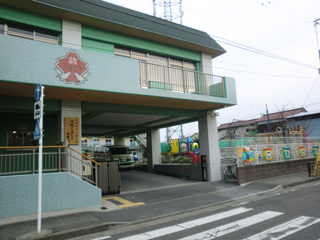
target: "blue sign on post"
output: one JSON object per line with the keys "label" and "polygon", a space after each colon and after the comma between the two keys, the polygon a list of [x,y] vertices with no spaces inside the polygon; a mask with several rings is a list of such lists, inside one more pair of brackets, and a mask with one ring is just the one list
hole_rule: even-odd
{"label": "blue sign on post", "polygon": [[37,120],[34,132],[33,139],[36,140],[40,139],[41,135],[41,132],[38,119]]}
{"label": "blue sign on post", "polygon": [[42,88],[41,84],[37,84],[36,88],[35,89],[35,100],[38,101],[39,101],[42,93]]}

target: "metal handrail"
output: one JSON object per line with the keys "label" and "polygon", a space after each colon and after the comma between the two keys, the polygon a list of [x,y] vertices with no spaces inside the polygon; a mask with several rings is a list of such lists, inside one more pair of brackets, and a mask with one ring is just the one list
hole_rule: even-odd
{"label": "metal handrail", "polygon": [[[47,152],[43,153],[43,172],[56,172],[67,171],[78,176],[87,181],[97,186],[98,186],[98,173],[97,169],[101,164],[88,157],[72,148],[67,146],[45,146],[42,148],[55,148],[59,150],[52,152]],[[32,173],[33,174],[37,173],[36,165],[38,156],[38,152],[36,152],[39,146],[14,146],[12,147],[0,147],[0,149],[15,149],[19,150],[28,149],[32,150],[32,152],[26,153],[27,152],[22,152],[18,154],[0,154],[0,176],[16,174]],[[70,151],[64,151],[61,149],[70,149]],[[84,159],[91,161],[89,162],[85,162]],[[72,152],[77,153],[73,156]]]}
{"label": "metal handrail", "polygon": [[94,160],[85,155],[86,154],[81,153],[78,151],[74,149],[69,146],[68,147],[68,148],[77,153],[80,154],[80,155],[88,160],[89,160],[100,166],[102,165],[100,164]]}

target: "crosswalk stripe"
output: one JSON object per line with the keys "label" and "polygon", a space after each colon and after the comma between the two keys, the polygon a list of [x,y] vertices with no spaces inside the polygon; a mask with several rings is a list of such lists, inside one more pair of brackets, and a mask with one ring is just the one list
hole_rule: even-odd
{"label": "crosswalk stripe", "polygon": [[199,233],[180,239],[181,240],[186,240],[207,239],[212,239],[231,233],[236,231],[250,226],[264,221],[278,216],[284,213],[279,212],[269,211],[268,211],[243,219],[227,224]]}
{"label": "crosswalk stripe", "polygon": [[261,240],[259,239],[270,240],[268,239],[276,240],[281,239],[292,234],[310,226],[318,222],[320,222],[320,219],[318,218],[302,216],[300,217],[292,220],[277,226],[255,235],[245,239],[246,240]]}
{"label": "crosswalk stripe", "polygon": [[196,227],[202,225],[212,222],[220,220],[226,218],[253,210],[252,208],[247,208],[241,207],[235,209],[220,213],[216,214],[206,217],[186,222],[172,226],[167,227],[147,232],[140,234],[134,235],[127,237],[119,239],[120,240],[146,240],[155,238],[167,235],[173,233]]}

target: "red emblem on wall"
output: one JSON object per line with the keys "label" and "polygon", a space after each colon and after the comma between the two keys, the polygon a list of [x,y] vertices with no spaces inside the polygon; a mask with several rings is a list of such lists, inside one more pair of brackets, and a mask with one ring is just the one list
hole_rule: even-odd
{"label": "red emblem on wall", "polygon": [[55,70],[60,74],[56,77],[60,78],[60,80],[65,82],[66,83],[71,83],[80,84],[84,83],[87,79],[86,79],[89,74],[89,70],[88,65],[86,62],[81,59],[76,51],[69,51],[65,56],[57,59],[56,60],[55,66],[56,66]]}

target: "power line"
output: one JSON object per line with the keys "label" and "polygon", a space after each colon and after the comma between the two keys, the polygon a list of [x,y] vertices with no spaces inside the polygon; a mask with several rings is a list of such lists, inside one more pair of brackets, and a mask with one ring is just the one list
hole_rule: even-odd
{"label": "power line", "polygon": [[[309,68],[315,69],[319,69],[320,68],[311,65],[300,62],[273,54],[257,49],[252,48],[242,44],[225,39],[223,40],[225,41],[219,40],[215,40],[218,42],[226,44],[237,48],[251,52],[262,55],[279,60],[294,64]],[[210,35],[216,38],[220,38],[220,37],[212,35]]]}
{"label": "power line", "polygon": [[272,2],[268,2],[268,4],[265,4],[258,0],[254,0],[257,2],[261,4],[261,5],[271,9],[279,14],[291,19],[292,20],[296,21],[298,23],[303,25],[304,23],[301,22],[296,19],[289,16],[285,14],[282,13],[284,12],[279,11],[276,9],[272,7],[271,8],[269,4]]}
{"label": "power line", "polygon": [[[318,69],[318,67],[312,66],[311,65],[300,62],[286,58],[273,54],[244,45],[227,39],[216,36],[212,34],[208,34],[211,36],[215,38],[219,38],[224,40],[225,41],[217,40],[217,41],[240,49],[252,52],[258,54],[266,56],[279,60],[298,65],[305,67],[314,69]],[[167,27],[181,31],[182,30],[175,27],[167,24],[163,24],[167,22],[165,20],[163,23],[151,21],[157,24],[166,26]],[[183,31],[198,37],[212,40],[211,38],[201,35],[200,35],[196,33],[185,30]],[[86,0],[81,0],[84,2],[111,10],[113,10],[107,7],[101,6],[99,4],[95,4],[87,2]],[[130,16],[150,21],[150,19],[142,18],[144,17],[138,17],[133,15],[127,14],[130,15]],[[96,35],[96,36],[100,36],[105,37],[105,36],[97,34]],[[119,12],[115,10],[114,10],[116,12]],[[7,14],[5,15],[9,15],[11,14]],[[111,39],[113,38],[108,38]]]}
{"label": "power line", "polygon": [[284,8],[290,9],[293,11],[291,12],[296,12],[297,13],[303,17],[304,17],[306,16],[301,13],[297,11],[289,6],[278,0],[274,0],[277,2],[283,5],[284,6],[286,7]]}
{"label": "power line", "polygon": [[311,92],[312,92],[317,81],[319,77],[319,75],[318,75],[314,82],[314,83],[308,95],[307,96],[307,97],[303,105],[301,106],[304,106],[308,99],[311,94]]}
{"label": "power line", "polygon": [[237,26],[239,26],[246,29],[260,33],[284,40],[290,42],[300,45],[305,46],[310,48],[314,48],[310,46],[305,44],[300,43],[293,41],[290,39],[288,39],[278,36],[268,33],[255,29],[245,26],[244,26],[240,24],[229,21],[213,16],[209,15],[210,14],[205,14],[191,9],[185,8],[184,9],[206,16],[207,16],[211,18],[219,20],[223,22]]}
{"label": "power line", "polygon": [[215,67],[211,67],[214,69],[219,69],[231,71],[246,73],[253,74],[268,76],[282,77],[287,78],[294,78],[309,79],[313,79],[315,78],[305,77],[289,76],[285,76],[270,74],[258,73],[254,72],[250,72],[246,71],[238,70],[223,68]]}
{"label": "power line", "polygon": [[[246,65],[239,64],[235,63],[228,62],[226,61],[218,60],[214,59],[214,61],[226,63],[233,65],[240,66],[253,69],[261,70],[267,72],[282,74],[283,76],[292,77],[296,77],[294,76],[286,75],[283,73],[275,71],[271,71],[266,69],[258,68]],[[305,77],[300,77],[303,78]],[[310,78],[313,79],[315,78]]]}

